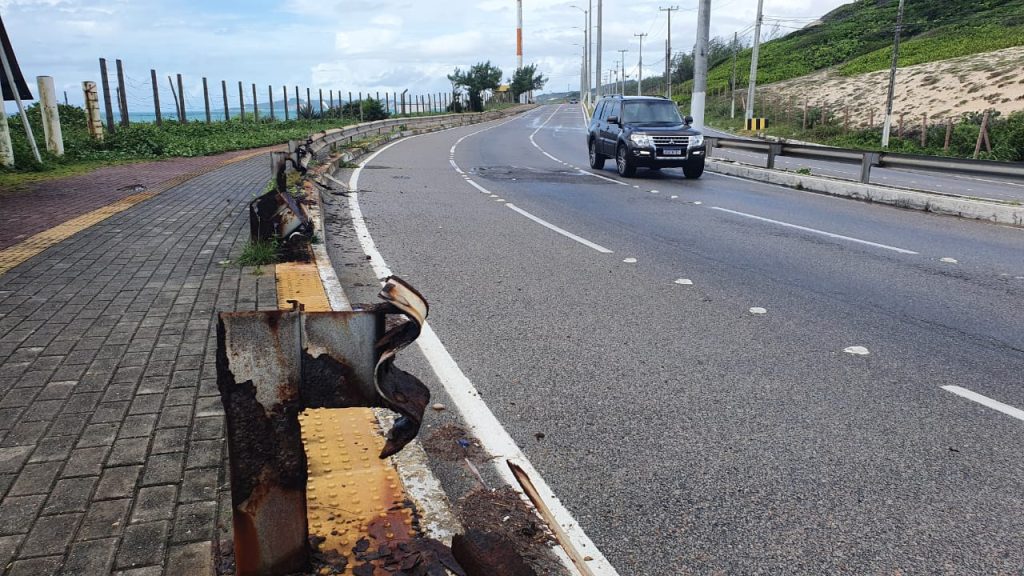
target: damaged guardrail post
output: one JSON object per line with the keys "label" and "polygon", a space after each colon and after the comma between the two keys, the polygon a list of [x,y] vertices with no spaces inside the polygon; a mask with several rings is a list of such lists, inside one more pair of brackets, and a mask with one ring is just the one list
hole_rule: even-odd
{"label": "damaged guardrail post", "polygon": [[[380,455],[382,459],[399,451],[418,434],[430,392],[417,378],[393,366],[396,353],[419,337],[429,306],[418,292],[398,277],[390,277],[380,293],[384,303],[349,312],[305,312],[299,307],[286,311],[220,313],[217,331],[217,380],[226,419],[231,484],[236,572],[238,576],[276,576],[308,570],[310,557],[306,504],[307,461],[302,442],[299,413],[308,408],[385,407],[400,413]],[[396,315],[406,318],[385,331],[388,319]]]}
{"label": "damaged guardrail post", "polygon": [[766,163],[766,168],[770,169],[774,169],[775,165],[775,159],[777,155],[781,155],[783,146],[779,143],[770,143],[768,146],[767,158]]}
{"label": "damaged guardrail post", "polygon": [[313,223],[306,211],[288,190],[287,183],[287,169],[289,162],[303,173],[306,165],[296,159],[291,153],[271,152],[272,173],[274,180],[274,188],[250,202],[250,236],[253,241],[263,241],[276,239],[288,242],[293,236],[310,237],[313,232]]}
{"label": "damaged guardrail post", "polygon": [[880,154],[876,152],[864,152],[861,165],[860,182],[864,184],[870,184],[870,175],[872,167],[879,164]]}

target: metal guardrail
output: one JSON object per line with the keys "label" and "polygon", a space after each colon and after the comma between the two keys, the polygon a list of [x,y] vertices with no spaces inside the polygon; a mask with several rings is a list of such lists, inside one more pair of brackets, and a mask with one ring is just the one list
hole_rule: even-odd
{"label": "metal guardrail", "polygon": [[1024,163],[992,161],[868,151],[799,144],[792,144],[737,138],[706,137],[705,142],[709,148],[735,149],[767,153],[766,168],[774,168],[776,156],[783,156],[816,160],[835,161],[844,163],[861,165],[860,183],[870,183],[870,175],[872,167],[915,169],[976,175],[1020,178],[1024,179]]}

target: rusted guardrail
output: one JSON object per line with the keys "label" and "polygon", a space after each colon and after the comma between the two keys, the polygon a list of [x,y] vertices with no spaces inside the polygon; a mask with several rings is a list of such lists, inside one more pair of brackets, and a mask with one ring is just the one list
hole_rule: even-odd
{"label": "rusted guardrail", "polygon": [[736,138],[706,137],[705,140],[709,148],[738,149],[767,153],[766,168],[774,168],[776,156],[782,156],[817,160],[834,161],[861,165],[860,183],[870,183],[871,167],[904,168],[999,177],[1024,178],[1024,163],[992,161],[868,151],[799,144],[795,144]]}
{"label": "rusted guardrail", "polygon": [[[349,312],[305,312],[299,307],[286,311],[220,313],[217,332],[217,363],[218,385],[226,416],[231,485],[236,568],[238,576],[287,574],[309,570],[310,553],[306,504],[307,462],[301,437],[299,413],[307,408],[385,407],[401,414],[388,435],[381,459],[399,451],[417,435],[431,393],[416,377],[393,366],[397,353],[417,338],[428,313],[427,302],[415,289],[397,277],[389,278],[379,295],[385,302]],[[405,320],[385,331],[386,321],[398,317]]]}

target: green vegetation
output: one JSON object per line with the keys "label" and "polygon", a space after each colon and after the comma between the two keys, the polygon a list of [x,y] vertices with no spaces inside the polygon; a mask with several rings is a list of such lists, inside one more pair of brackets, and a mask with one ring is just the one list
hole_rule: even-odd
{"label": "green vegetation", "polygon": [[542,74],[538,74],[536,70],[536,64],[530,64],[516,70],[513,76],[509,81],[509,87],[512,94],[512,102],[519,102],[520,95],[537,90],[541,90],[548,80]]}
{"label": "green vegetation", "polygon": [[240,267],[249,266],[260,266],[272,264],[278,262],[279,256],[279,246],[277,241],[270,240],[268,241],[249,241],[243,248],[242,253],[236,261]]}
{"label": "green vegetation", "polygon": [[[106,134],[103,142],[94,141],[87,132],[85,113],[80,107],[59,105],[66,155],[59,158],[48,154],[42,148],[43,164],[37,164],[34,160],[19,116],[8,117],[17,168],[9,169],[0,168],[0,187],[9,188],[37,180],[81,173],[101,166],[172,157],[192,157],[279,144],[291,139],[303,139],[311,133],[352,124],[359,121],[350,117],[306,120],[277,121],[263,120],[258,122],[233,120],[213,123],[165,121],[162,126],[146,123],[133,123],[127,127],[118,127],[114,134]],[[38,105],[33,105],[27,111],[37,141],[41,146],[43,133]]]}
{"label": "green vegetation", "polygon": [[483,111],[483,92],[487,90],[495,90],[499,87],[502,74],[501,69],[488,62],[474,64],[468,71],[464,72],[459,68],[447,76],[453,87],[464,87],[468,93],[470,102],[470,110],[476,112]]}
{"label": "green vegetation", "polygon": [[[819,24],[807,27],[762,45],[759,57],[758,84],[762,85],[798,77],[826,68],[838,66],[841,73],[849,75],[887,69],[891,60],[891,47],[898,1],[894,0],[856,0],[825,15]],[[941,3],[930,0],[906,0],[899,66],[906,66],[1024,45],[1024,0],[947,0]],[[732,72],[731,40],[714,39],[709,56],[708,92],[729,90]],[[684,83],[674,92],[681,103],[688,103],[692,89],[692,61],[685,56],[674,62],[674,81]],[[737,86],[742,87],[748,84],[751,50],[746,48],[739,51],[736,58]]]}

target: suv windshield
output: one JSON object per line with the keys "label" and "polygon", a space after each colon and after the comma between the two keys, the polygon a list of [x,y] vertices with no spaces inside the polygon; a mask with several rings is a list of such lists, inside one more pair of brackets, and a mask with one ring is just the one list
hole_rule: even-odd
{"label": "suv windshield", "polygon": [[670,101],[627,101],[623,103],[623,109],[621,121],[625,123],[660,124],[681,124],[682,120],[675,104]]}

